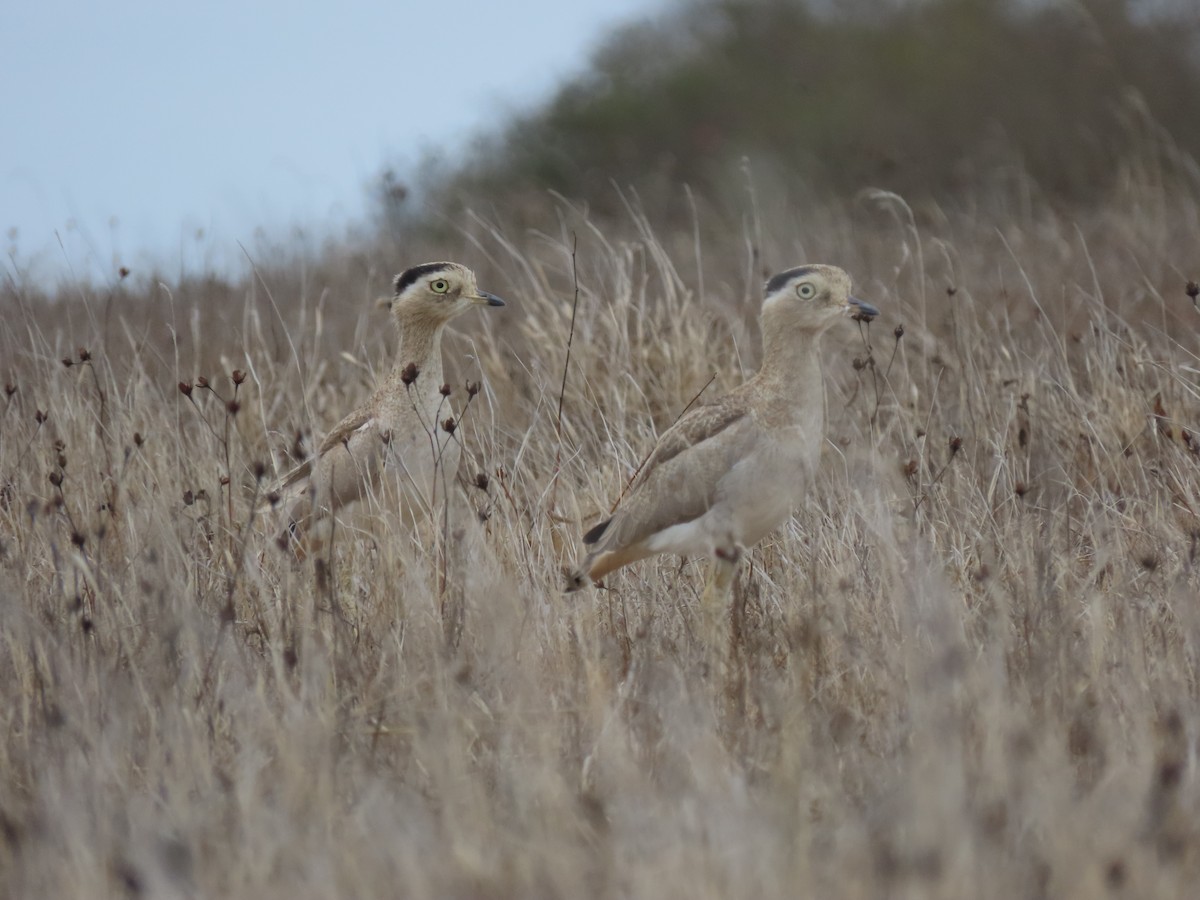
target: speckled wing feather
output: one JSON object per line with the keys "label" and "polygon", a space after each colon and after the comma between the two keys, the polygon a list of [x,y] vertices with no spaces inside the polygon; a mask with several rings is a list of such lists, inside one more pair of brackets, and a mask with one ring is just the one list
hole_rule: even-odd
{"label": "speckled wing feather", "polygon": [[346,416],[325,436],[314,455],[287,473],[280,484],[280,490],[285,491],[309,477],[316,462],[330,450],[342,444],[372,419],[373,415],[369,406],[363,406]]}
{"label": "speckled wing feather", "polygon": [[357,431],[367,424],[375,416],[369,405],[360,408],[351,413],[344,418],[327,434],[318,448],[317,454],[318,458],[335,447],[344,443]]}
{"label": "speckled wing feather", "polygon": [[757,435],[758,427],[737,391],[708,405],[694,409],[663,434],[631,488],[612,517],[589,531],[584,538],[591,557],[610,551],[629,547],[671,526],[697,518],[708,509],[719,482]]}

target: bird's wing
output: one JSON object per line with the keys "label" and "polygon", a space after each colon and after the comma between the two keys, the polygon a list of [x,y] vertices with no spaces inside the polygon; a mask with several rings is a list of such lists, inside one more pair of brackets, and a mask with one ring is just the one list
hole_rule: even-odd
{"label": "bird's wing", "polygon": [[711,404],[698,407],[681,418],[662,435],[644,464],[635,481],[634,488],[651,477],[658,468],[686,452],[717,436],[746,416],[749,411],[744,405],[727,401],[733,398],[725,397]]}
{"label": "bird's wing", "polygon": [[316,455],[320,457],[335,447],[348,441],[354,433],[367,426],[374,417],[370,407],[364,406],[347,415],[325,436],[320,445]]}
{"label": "bird's wing", "polygon": [[589,531],[584,537],[590,555],[627,548],[666,528],[697,518],[711,506],[719,483],[755,440],[760,429],[749,409],[734,396],[727,396],[716,403],[693,410],[663,434],[631,488],[612,517]]}
{"label": "bird's wing", "polygon": [[347,415],[324,437],[315,454],[287,473],[280,484],[279,490],[284,491],[308,478],[311,474],[314,464],[330,450],[345,443],[359,430],[369,425],[373,419],[373,415],[369,407],[364,406]]}

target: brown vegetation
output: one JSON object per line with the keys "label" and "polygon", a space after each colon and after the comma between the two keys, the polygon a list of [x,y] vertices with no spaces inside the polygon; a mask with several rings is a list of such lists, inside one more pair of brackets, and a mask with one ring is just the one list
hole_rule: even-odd
{"label": "brown vegetation", "polygon": [[[9,896],[700,896],[1181,897],[1200,879],[1200,783],[1196,777],[1200,422],[1198,313],[1184,287],[1199,265],[1200,205],[1189,192],[1141,185],[1094,214],[1013,208],[971,216],[911,211],[895,194],[802,209],[746,199],[743,229],[698,214],[697,228],[661,227],[636,209],[599,225],[565,204],[543,213],[556,231],[526,234],[471,218],[439,253],[336,255],[303,271],[265,261],[246,283],[139,287],[136,278],[45,304],[10,286],[0,311],[0,593],[3,597],[0,643],[0,877]],[[699,564],[657,559],[611,578],[607,590],[562,596],[562,576],[584,527],[606,508],[660,432],[711,378],[722,391],[756,363],[755,315],[763,273],[806,260],[841,264],[884,315],[867,329],[831,334],[826,347],[830,428],[816,497],[748,558],[721,647],[698,639]],[[510,301],[509,316],[475,320],[446,342],[453,400],[461,407],[467,378],[484,384],[461,428],[474,459],[465,491],[481,518],[450,546],[367,508],[341,522],[330,555],[296,565],[251,523],[255,495],[390,362],[389,332],[372,302],[393,270],[430,255],[460,257]],[[560,429],[556,413],[573,298],[572,234],[578,234],[578,308]]]}

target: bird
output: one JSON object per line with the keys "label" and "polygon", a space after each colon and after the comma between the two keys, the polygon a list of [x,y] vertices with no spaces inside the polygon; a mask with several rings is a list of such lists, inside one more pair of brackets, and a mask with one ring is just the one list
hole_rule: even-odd
{"label": "bird", "polygon": [[410,267],[393,279],[394,294],[387,306],[401,337],[394,365],[365,403],[346,416],[324,437],[315,454],[286,474],[268,498],[272,505],[286,509],[287,519],[281,541],[300,540],[307,526],[380,489],[385,474],[392,474],[399,483],[403,515],[409,522],[430,513],[440,498],[448,501],[447,486],[457,472],[462,449],[449,400],[450,389],[443,382],[441,341],[444,328],[451,320],[477,307],[503,307],[506,302],[496,295],[479,289],[474,272],[455,262],[430,262]]}
{"label": "bird", "polygon": [[824,437],[824,398],[819,343],[822,334],[844,316],[868,322],[879,314],[876,308],[851,294],[852,280],[845,271],[832,265],[809,264],[783,270],[766,281],[761,314],[763,354],[759,372],[730,392],[690,410],[664,432],[611,515],[583,534],[585,557],[568,576],[568,593],[631,563],[659,554],[704,555],[713,560],[704,596],[709,601],[727,592],[742,552],[778,527],[801,505],[818,463]]}

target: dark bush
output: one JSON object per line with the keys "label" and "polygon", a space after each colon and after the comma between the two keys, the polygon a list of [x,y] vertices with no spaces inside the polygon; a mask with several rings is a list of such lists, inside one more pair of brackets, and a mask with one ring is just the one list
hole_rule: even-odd
{"label": "dark bush", "polygon": [[1006,0],[863,0],[837,4],[806,0],[696,0],[657,20],[626,28],[610,37],[586,72],[562,87],[549,103],[481,143],[460,170],[427,170],[424,184],[482,205],[513,198],[528,188],[552,189],[602,208],[617,202],[612,185],[633,185],[652,199],[659,188],[677,195],[680,182],[714,195],[744,157],[810,190],[853,191],[869,185],[949,203],[1020,184],[1056,201],[1087,202],[1103,197],[1129,164],[1171,167],[1200,150],[1200,78],[1197,15],[1188,4],[1101,0],[1071,4]]}

